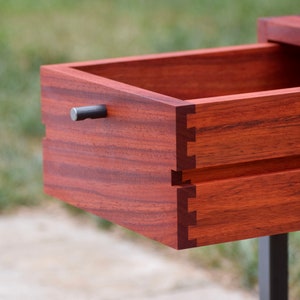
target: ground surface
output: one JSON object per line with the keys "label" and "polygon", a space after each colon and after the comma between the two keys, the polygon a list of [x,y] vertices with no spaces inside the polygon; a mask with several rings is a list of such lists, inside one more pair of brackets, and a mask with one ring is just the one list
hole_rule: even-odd
{"label": "ground surface", "polygon": [[208,300],[248,300],[257,299],[256,295],[250,295],[243,291],[232,289],[219,283],[217,279],[212,274],[193,265],[183,258],[184,254],[171,250],[161,251],[147,244],[124,238],[117,230],[113,232],[98,230],[94,224],[85,218],[75,218],[57,205],[44,207],[22,209],[11,215],[0,215],[0,299],[10,300],[14,299],[73,300],[102,300],[125,299],[148,300],[152,299],[157,300],[201,299]]}

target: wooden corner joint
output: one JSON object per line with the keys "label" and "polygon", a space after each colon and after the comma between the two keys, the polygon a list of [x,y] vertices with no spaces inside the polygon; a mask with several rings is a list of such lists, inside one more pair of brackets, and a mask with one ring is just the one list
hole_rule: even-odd
{"label": "wooden corner joint", "polygon": [[177,134],[177,170],[172,170],[172,185],[178,186],[177,191],[177,208],[178,230],[178,249],[183,249],[197,246],[197,239],[190,239],[189,234],[189,227],[197,224],[196,210],[190,211],[189,206],[190,208],[189,202],[196,197],[196,186],[192,184],[189,179],[185,179],[183,175],[186,170],[195,169],[196,167],[196,157],[194,153],[190,153],[189,148],[191,143],[195,143],[196,139],[196,126],[189,126],[189,116],[195,114],[195,108],[194,104],[189,106],[181,107],[177,108],[176,130]]}
{"label": "wooden corner joint", "polygon": [[177,200],[178,210],[177,208],[178,216],[178,249],[181,249],[195,247],[197,246],[197,239],[189,239],[189,227],[197,224],[196,211],[189,211],[189,202],[196,197],[196,186],[192,185],[189,185],[184,187],[178,188],[177,193]]}
{"label": "wooden corner joint", "polygon": [[176,108],[176,152],[177,166],[176,170],[172,170],[172,185],[180,185],[189,184],[189,180],[183,180],[183,171],[189,169],[194,169],[196,166],[196,157],[194,154],[190,154],[188,150],[189,144],[195,142],[196,138],[196,129],[194,126],[190,127],[188,125],[188,116],[191,114],[195,114],[195,105],[190,105],[188,106],[182,106]]}

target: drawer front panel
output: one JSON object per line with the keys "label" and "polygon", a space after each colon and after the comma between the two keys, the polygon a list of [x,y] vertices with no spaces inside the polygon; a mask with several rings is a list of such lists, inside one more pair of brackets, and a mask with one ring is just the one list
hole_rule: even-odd
{"label": "drawer front panel", "polygon": [[[300,169],[290,171],[232,179],[206,182],[195,185],[194,190],[194,194],[187,195],[185,200],[186,206],[186,211],[181,214],[181,220],[182,227],[186,229],[187,245],[199,246],[270,235],[278,234],[293,231],[300,230]],[[184,221],[185,217],[189,221]]]}
{"label": "drawer front panel", "polygon": [[196,113],[188,115],[188,127],[194,127],[195,131],[195,142],[188,143],[188,155],[196,157],[196,164],[195,168],[201,168],[263,160],[282,157],[300,155],[300,88],[296,88],[289,91],[281,90],[281,92],[257,93],[249,94],[245,96],[235,96],[236,100],[227,100],[231,98],[220,97],[206,102],[194,101],[196,105]]}

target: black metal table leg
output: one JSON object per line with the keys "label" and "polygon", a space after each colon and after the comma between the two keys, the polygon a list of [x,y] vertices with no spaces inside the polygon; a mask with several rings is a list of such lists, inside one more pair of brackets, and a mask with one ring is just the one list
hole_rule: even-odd
{"label": "black metal table leg", "polygon": [[278,235],[270,236],[259,238],[259,288],[260,300],[288,300],[288,234],[282,234]]}

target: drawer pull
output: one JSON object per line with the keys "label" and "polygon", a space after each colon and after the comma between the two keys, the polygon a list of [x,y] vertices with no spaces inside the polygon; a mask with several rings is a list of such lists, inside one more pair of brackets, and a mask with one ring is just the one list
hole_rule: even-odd
{"label": "drawer pull", "polygon": [[78,121],[83,120],[89,118],[91,119],[104,118],[107,116],[107,110],[106,105],[96,105],[92,106],[76,107],[71,108],[70,112],[70,116],[73,121]]}

